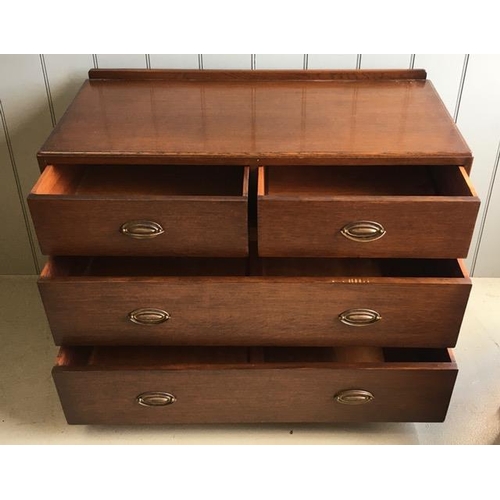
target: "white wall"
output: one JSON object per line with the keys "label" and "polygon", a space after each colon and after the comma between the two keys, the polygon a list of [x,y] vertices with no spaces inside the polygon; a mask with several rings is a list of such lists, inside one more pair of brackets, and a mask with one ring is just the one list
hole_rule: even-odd
{"label": "white wall", "polygon": [[44,260],[39,251],[25,200],[38,175],[35,154],[78,90],[91,67],[213,69],[320,69],[389,68],[424,68],[440,94],[451,115],[457,122],[475,157],[472,174],[482,205],[467,264],[475,276],[500,276],[500,259],[496,259],[496,252],[500,252],[500,233],[497,229],[500,218],[500,175],[495,175],[499,163],[500,139],[500,55],[359,54],[135,54],[127,55],[100,54],[74,55],[0,55],[0,228],[0,274],[37,274]]}

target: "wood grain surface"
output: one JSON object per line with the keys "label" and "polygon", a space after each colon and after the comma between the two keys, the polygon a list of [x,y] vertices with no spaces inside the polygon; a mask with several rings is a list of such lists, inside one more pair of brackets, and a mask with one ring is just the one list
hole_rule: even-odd
{"label": "wood grain surface", "polygon": [[[63,346],[52,374],[69,424],[123,424],[307,422],[443,421],[458,370],[449,347],[455,346],[472,285],[462,262],[451,259],[466,256],[480,203],[468,177],[473,156],[424,70],[330,71],[236,71],[94,70],[37,155],[43,173],[28,200],[42,251],[51,255],[38,284],[55,343]],[[387,232],[380,240],[359,244],[338,233],[345,224],[360,220],[377,221]],[[119,232],[124,222],[150,219],[166,230],[152,240],[129,239]],[[144,407],[137,396],[147,392],[169,392],[175,401],[168,406]],[[367,391],[374,399],[361,405],[341,404],[334,395],[347,390]]]}
{"label": "wood grain surface", "polygon": [[[70,175],[71,169],[49,166],[42,174],[40,180],[28,197],[28,201],[39,243],[43,253],[50,255],[100,255],[195,256],[240,257],[248,254],[248,168],[229,169],[225,167],[215,167],[203,171],[187,169],[184,173],[176,171],[173,176],[164,172],[147,169],[133,173],[125,168],[123,178],[112,167],[107,174],[77,170],[74,176]],[[145,219],[157,223],[164,229],[164,233],[150,239],[137,239],[126,236],[119,231],[124,223]]]}
{"label": "wood grain surface", "polygon": [[[111,364],[77,365],[70,364],[54,367],[53,375],[68,423],[76,424],[132,424],[309,422],[442,421],[445,417],[457,373],[455,363],[444,355],[444,350],[443,355],[431,360],[419,359],[413,361],[364,363],[360,364],[323,362],[309,363],[244,362],[214,365],[207,362],[172,368],[115,366]],[[350,406],[336,402],[333,396],[341,390],[359,389],[371,392],[375,398],[367,404]],[[176,397],[175,404],[158,407],[144,407],[137,403],[137,396],[148,391],[167,392]]]}
{"label": "wood grain surface", "polygon": [[95,68],[89,70],[89,79],[96,80],[114,79],[119,80],[153,80],[176,81],[280,81],[329,80],[406,80],[426,79],[426,71],[422,69],[407,69],[343,70],[271,70],[254,70],[250,71],[242,70],[195,70],[155,69],[146,70],[136,69],[99,69]]}
{"label": "wood grain surface", "polygon": [[[163,270],[140,277],[134,270],[133,261],[121,271],[106,270],[106,265],[97,267],[102,271],[78,276],[68,272],[64,259],[60,267],[57,260],[51,259],[39,282],[41,295],[56,344],[89,345],[95,344],[148,345],[306,345],[447,347],[455,345],[470,291],[470,280],[466,277],[452,277],[447,273],[442,277],[401,277],[345,275],[329,275],[326,268],[313,277],[293,272],[294,262],[284,264],[289,276],[277,275],[269,268],[262,276],[223,276],[199,276],[193,266],[193,276],[164,275]],[[339,320],[340,313],[353,308],[367,308],[380,313],[382,320],[360,328],[346,325]],[[168,312],[170,320],[154,325],[138,325],[129,320],[128,313],[141,308],[156,308]],[[88,265],[80,264],[81,269],[89,269]]]}
{"label": "wood grain surface", "polygon": [[[260,256],[335,257],[463,258],[467,256],[480,203],[475,191],[471,190],[464,167],[440,167],[445,173],[436,167],[441,182],[434,181],[432,175],[410,169],[408,176],[397,171],[371,168],[374,172],[366,174],[359,169],[339,169],[314,169],[309,177],[306,169],[275,167],[267,168],[259,167],[258,208],[258,251]],[[351,240],[342,235],[341,230],[345,225],[357,221],[374,221],[382,225],[386,232],[380,239],[368,242]]]}
{"label": "wood grain surface", "polygon": [[281,72],[250,71],[222,72],[124,72],[101,71],[90,73],[99,77],[86,82],[72,104],[39,152],[41,168],[52,162],[137,163],[157,163],[280,164],[463,164],[469,168],[472,161],[471,153],[431,83],[423,78],[426,72]]}

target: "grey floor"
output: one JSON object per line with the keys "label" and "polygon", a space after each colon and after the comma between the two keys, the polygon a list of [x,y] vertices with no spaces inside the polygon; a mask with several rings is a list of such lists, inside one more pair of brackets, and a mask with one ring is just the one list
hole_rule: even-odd
{"label": "grey floor", "polygon": [[50,375],[57,349],[53,344],[36,286],[36,276],[0,276],[0,437],[0,444],[283,444],[499,444],[500,438],[500,279],[473,279],[473,289],[455,355],[460,369],[446,422],[433,424],[305,425],[205,426],[67,426]]}

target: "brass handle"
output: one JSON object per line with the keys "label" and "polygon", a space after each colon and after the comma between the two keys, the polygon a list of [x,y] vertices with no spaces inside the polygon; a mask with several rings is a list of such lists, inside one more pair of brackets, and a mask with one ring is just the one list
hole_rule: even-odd
{"label": "brass handle", "polygon": [[162,227],[159,223],[153,221],[143,220],[135,220],[133,221],[129,221],[125,223],[120,227],[120,231],[122,234],[135,239],[151,239],[156,237],[164,233],[164,229]]}
{"label": "brass handle", "polygon": [[349,326],[355,326],[359,327],[363,326],[367,326],[377,322],[383,318],[379,313],[375,311],[370,309],[360,308],[356,308],[343,311],[338,317],[341,322]]}
{"label": "brass handle", "polygon": [[368,242],[378,240],[386,234],[386,231],[383,226],[379,223],[371,221],[356,221],[346,224],[340,231],[342,235],[348,239],[359,242]]}
{"label": "brass handle", "polygon": [[339,403],[349,405],[358,405],[365,404],[371,402],[374,398],[373,394],[369,391],[358,389],[353,389],[349,390],[345,390],[341,391],[334,395],[334,399]]}
{"label": "brass handle", "polygon": [[141,308],[133,311],[128,314],[128,317],[131,322],[142,325],[154,325],[162,323],[168,320],[170,317],[169,313],[163,310],[154,308]]}
{"label": "brass handle", "polygon": [[138,395],[136,399],[137,403],[143,406],[156,407],[161,406],[165,406],[173,404],[176,400],[175,396],[169,393],[163,392],[145,392],[139,395]]}

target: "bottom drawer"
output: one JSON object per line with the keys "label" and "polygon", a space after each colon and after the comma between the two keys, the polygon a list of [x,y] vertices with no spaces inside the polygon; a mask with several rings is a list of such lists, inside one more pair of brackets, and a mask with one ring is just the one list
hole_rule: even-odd
{"label": "bottom drawer", "polygon": [[261,423],[413,421],[444,421],[457,373],[457,368],[450,349],[430,349],[326,348],[269,347],[258,348],[216,347],[62,347],[52,374],[69,424]]}

